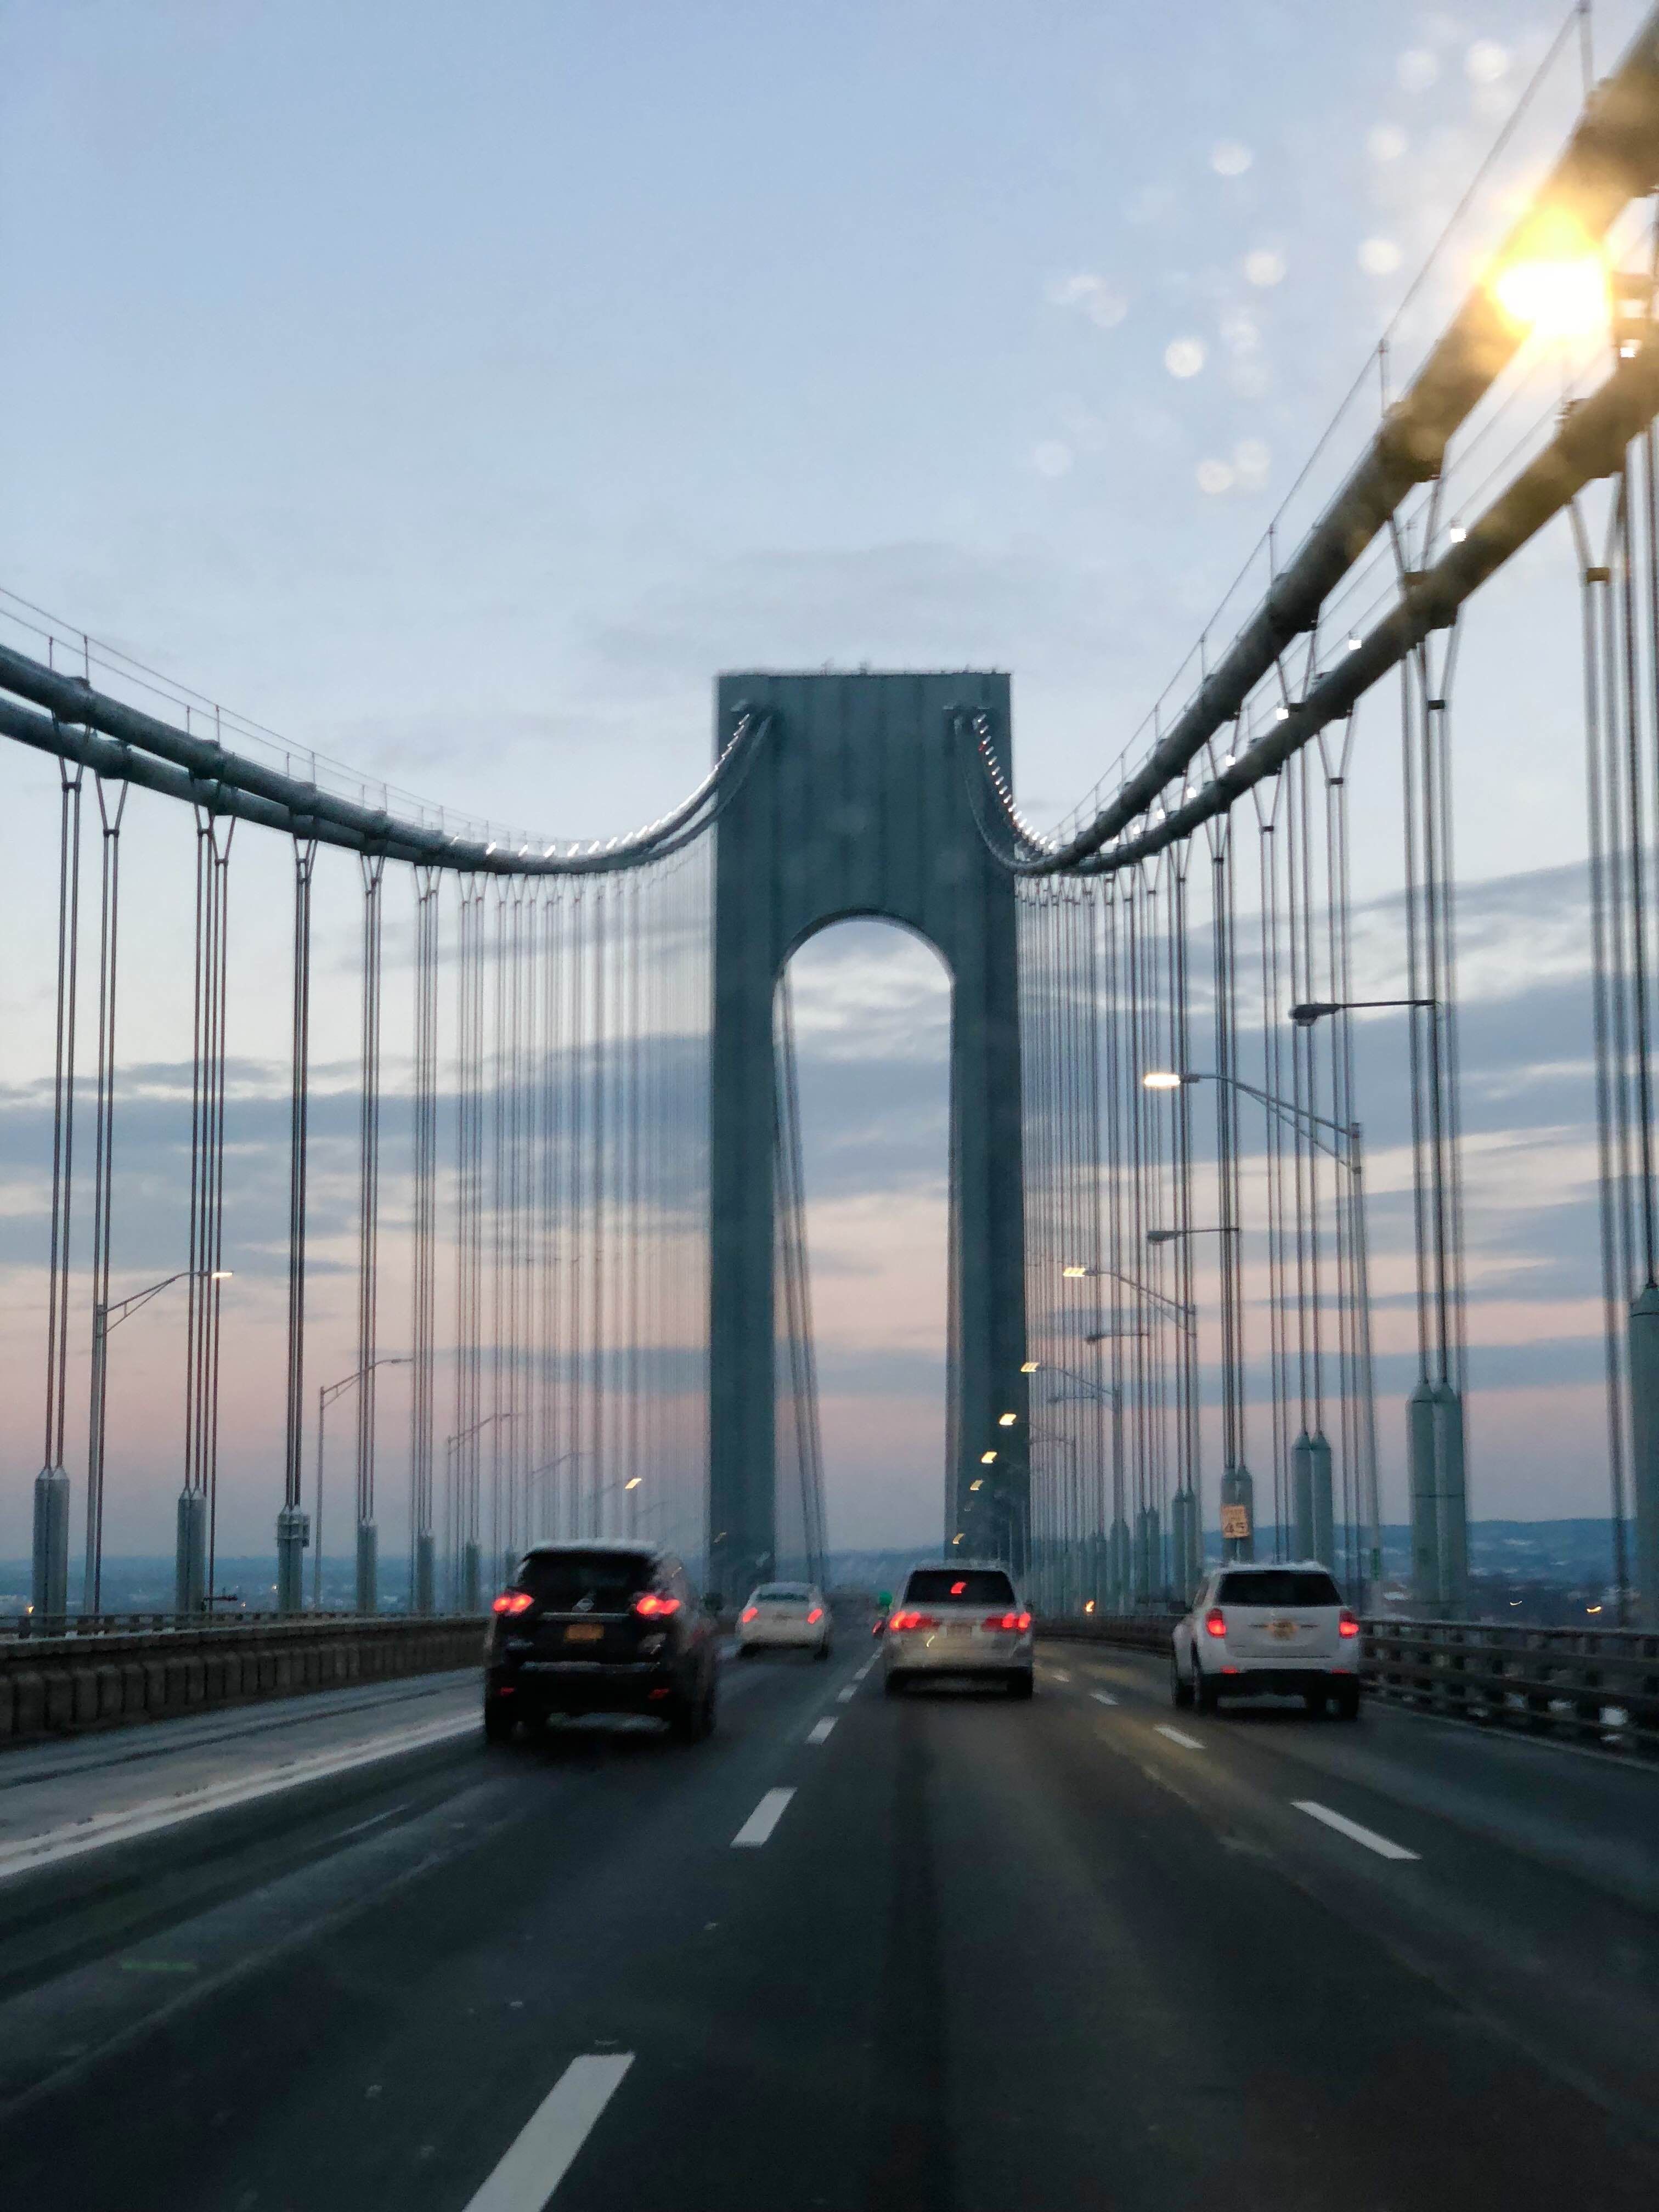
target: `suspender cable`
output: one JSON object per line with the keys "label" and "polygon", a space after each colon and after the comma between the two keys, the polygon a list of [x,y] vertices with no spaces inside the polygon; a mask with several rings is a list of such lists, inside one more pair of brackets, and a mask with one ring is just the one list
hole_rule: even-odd
{"label": "suspender cable", "polygon": [[35,1613],[43,1618],[62,1618],[67,1607],[69,1485],[64,1462],[67,1384],[70,1241],[73,1188],[74,1105],[82,769],[60,759],[58,943],[51,1218],[45,1371],[45,1439],[43,1463],[34,1486],[32,1596]]}
{"label": "suspender cable", "polygon": [[88,1425],[86,1540],[82,1612],[96,1615],[101,1609],[101,1567],[111,1252],[120,839],[128,785],[118,784],[112,804],[108,782],[100,775],[95,784],[101,834],[97,1066],[94,1118],[94,1173],[92,1271],[93,1333]]}
{"label": "suspender cable", "polygon": [[303,1605],[303,1553],[312,1534],[301,1504],[305,1414],[304,1374],[309,1109],[309,1036],[311,993],[312,893],[317,847],[312,840],[295,839],[293,848],[295,875],[289,1135],[288,1292],[283,1501],[276,1520],[277,1610],[283,1614],[299,1613]]}

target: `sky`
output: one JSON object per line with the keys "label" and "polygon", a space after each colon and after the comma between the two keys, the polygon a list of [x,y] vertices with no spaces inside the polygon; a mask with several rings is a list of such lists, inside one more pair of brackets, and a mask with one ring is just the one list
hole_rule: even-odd
{"label": "sky", "polygon": [[[1112,766],[1255,549],[1345,394],[1362,381],[1286,530],[1376,420],[1366,361],[1565,13],[1522,0],[1437,9],[1197,0],[1181,10],[1054,0],[764,0],[764,5],[600,0],[8,0],[0,9],[0,247],[10,335],[0,357],[0,585],[359,775],[550,836],[610,836],[663,811],[704,772],[715,672],[752,665],[995,666],[1012,671],[1020,804],[1052,821]],[[1458,673],[1459,863],[1503,920],[1467,975],[1488,1143],[1524,1153],[1539,1206],[1500,1221],[1471,1177],[1472,1227],[1550,1295],[1492,1305],[1479,1510],[1597,1510],[1583,1438],[1594,1419],[1584,1046],[1528,1060],[1544,990],[1580,1003],[1583,821],[1571,551],[1559,532],[1528,551],[1473,611]],[[796,979],[833,1534],[847,1544],[924,1541],[935,1533],[942,1436],[945,981],[927,949],[863,927],[808,947]],[[51,774],[9,762],[0,831],[0,1001],[19,1155],[46,1046]],[[1403,374],[1577,107],[1577,50],[1553,70],[1486,195],[1395,335]],[[152,807],[132,860],[149,1062],[176,1061],[188,1033],[175,864],[188,839]],[[283,860],[250,838],[237,927],[249,994],[237,1036],[253,1097],[285,1048],[260,1013],[281,975]],[[1356,760],[1356,881],[1385,939],[1400,858],[1388,708],[1380,702]],[[9,1167],[0,1368],[27,1402],[39,1186]],[[250,1539],[267,1524],[272,1411],[265,1384],[226,1466]],[[33,1417],[5,1436],[0,1553],[21,1547]],[[321,1064],[346,1068],[356,1023],[345,953],[319,1007]],[[1608,67],[1641,10],[1597,5],[1596,67]],[[1381,1054],[1367,1120],[1395,1127],[1401,1104]],[[356,890],[343,865],[321,883],[324,916],[343,922]],[[160,1468],[167,1447],[134,1410],[135,1468]]]}

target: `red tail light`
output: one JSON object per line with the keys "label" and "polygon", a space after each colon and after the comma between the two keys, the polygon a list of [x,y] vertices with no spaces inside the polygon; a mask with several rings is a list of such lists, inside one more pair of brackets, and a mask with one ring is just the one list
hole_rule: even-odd
{"label": "red tail light", "polygon": [[935,1628],[939,1625],[935,1617],[913,1611],[895,1613],[889,1623],[890,1631],[896,1632]]}
{"label": "red tail light", "polygon": [[515,1615],[523,1613],[532,1606],[533,1600],[530,1593],[517,1589],[508,1589],[497,1595],[492,1601],[492,1611],[498,1615]]}
{"label": "red tail light", "polygon": [[758,1617],[758,1608],[751,1606],[744,1609],[738,1617],[741,1623],[748,1623]]}
{"label": "red tail light", "polygon": [[1210,1608],[1206,1616],[1204,1624],[1206,1632],[1213,1638],[1224,1638],[1227,1632],[1224,1613],[1218,1606]]}
{"label": "red tail light", "polygon": [[1357,1638],[1361,1632],[1360,1620],[1349,1610],[1345,1608],[1340,1613],[1339,1624],[1339,1635],[1345,1639]]}
{"label": "red tail light", "polygon": [[823,1609],[819,1607],[813,1607],[809,1612],[807,1617],[808,1625],[815,1624],[823,1618]]}
{"label": "red tail light", "polygon": [[681,1601],[676,1597],[647,1592],[641,1594],[635,1598],[632,1608],[636,1616],[648,1619],[668,1618],[678,1611]]}
{"label": "red tail light", "polygon": [[985,1628],[994,1631],[1024,1634],[1030,1629],[1032,1617],[1029,1611],[1010,1612],[999,1615],[988,1616],[982,1624]]}

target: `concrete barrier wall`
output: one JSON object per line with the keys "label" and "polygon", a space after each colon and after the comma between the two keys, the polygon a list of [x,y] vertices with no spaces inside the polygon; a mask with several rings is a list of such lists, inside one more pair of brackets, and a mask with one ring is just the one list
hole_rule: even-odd
{"label": "concrete barrier wall", "polygon": [[370,1681],[481,1664],[486,1623],[482,1620],[368,1620],[293,1622],[92,1637],[34,1638],[0,1645],[0,1746]]}

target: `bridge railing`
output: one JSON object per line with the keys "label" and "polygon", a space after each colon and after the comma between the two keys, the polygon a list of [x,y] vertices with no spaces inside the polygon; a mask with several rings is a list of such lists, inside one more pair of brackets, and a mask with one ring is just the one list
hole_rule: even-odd
{"label": "bridge railing", "polygon": [[366,1617],[310,1615],[207,1624],[199,1620],[159,1632],[130,1627],[94,1636],[32,1636],[0,1644],[0,1746],[366,1682],[477,1666],[483,1657],[484,1616]]}
{"label": "bridge railing", "polygon": [[[1362,1623],[1361,1675],[1366,1692],[1404,1706],[1649,1751],[1659,1751],[1659,1632],[1613,1628],[1549,1628],[1370,1616]],[[1141,1614],[1046,1619],[1038,1622],[1039,1635],[1166,1652],[1176,1616]]]}
{"label": "bridge railing", "polygon": [[[302,1615],[240,1609],[216,1614],[184,1613],[155,1611],[46,1615],[32,1611],[0,1617],[0,1645],[10,1641],[140,1634],[192,1633],[277,1625],[287,1626],[355,1620],[362,1617],[349,1610],[308,1612]],[[404,1620],[411,1615],[372,1616],[392,1620]]]}

